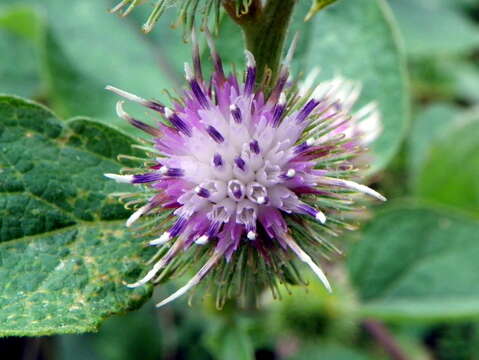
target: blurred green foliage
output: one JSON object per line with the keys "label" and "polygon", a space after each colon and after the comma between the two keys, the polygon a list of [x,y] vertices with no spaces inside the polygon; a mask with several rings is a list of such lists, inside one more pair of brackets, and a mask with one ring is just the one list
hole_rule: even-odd
{"label": "blurred green foliage", "polygon": [[[17,7],[9,7],[0,12],[0,53],[8,56],[10,61],[5,60],[0,62],[0,76],[2,87],[2,92],[28,97],[34,96],[41,91],[40,86],[40,65],[38,60],[39,56],[39,45],[41,34],[41,24],[33,11],[28,7],[19,6]],[[11,59],[22,59],[22,61],[16,61],[14,65]]]}
{"label": "blurred green foliage", "polygon": [[[280,303],[265,296],[262,310],[246,310],[236,313],[213,311],[206,301],[189,308],[183,300],[159,311],[147,305],[139,311],[107,320],[98,334],[62,336],[54,339],[54,351],[42,351],[44,358],[75,359],[111,360],[134,359],[253,359],[316,359],[337,360],[386,359],[391,356],[385,343],[362,325],[370,318],[382,322],[389,337],[401,348],[407,359],[470,360],[479,358],[479,292],[477,287],[479,191],[479,148],[479,3],[475,0],[389,0],[390,10],[384,0],[341,0],[329,6],[306,24],[301,23],[312,1],[300,0],[292,29],[301,33],[294,65],[299,73],[316,65],[321,67],[325,77],[337,72],[364,82],[363,102],[378,99],[384,116],[385,134],[373,148],[377,156],[371,181],[392,200],[374,212],[364,230],[342,241],[347,257],[327,265],[335,290],[329,295],[312,279],[308,291],[292,289],[292,296],[285,292]],[[143,96],[166,99],[165,88],[173,93],[180,88],[183,62],[189,59],[189,45],[183,43],[181,31],[170,29],[174,11],[169,11],[149,36],[142,36],[140,26],[149,10],[148,5],[140,7],[125,20],[106,13],[114,2],[95,0],[68,2],[57,0],[0,0],[0,92],[28,97],[46,104],[64,119],[84,114],[129,130],[114,114],[115,97],[102,90],[105,85],[112,84]],[[240,29],[223,17],[218,47],[226,62],[243,62]],[[405,80],[404,59],[396,46],[403,42],[409,76],[410,99]],[[144,112],[132,106],[131,112],[144,116]],[[408,125],[409,103],[412,107],[412,121]]]}
{"label": "blurred green foliage", "polygon": [[479,128],[479,113],[475,112],[471,114],[465,114],[456,119],[455,123],[443,130],[446,134],[432,145],[419,175],[417,190],[417,196],[424,199],[460,208],[479,215],[479,184],[478,180],[479,168],[479,144],[478,140]]}
{"label": "blurred green foliage", "polygon": [[437,322],[443,320],[479,318],[479,288],[471,287],[476,281],[479,273],[475,271],[479,252],[479,235],[477,231],[479,222],[466,216],[419,205],[399,205],[378,213],[374,221],[365,227],[363,238],[352,250],[348,258],[351,280],[362,301],[360,312],[368,316],[394,321],[422,321]]}

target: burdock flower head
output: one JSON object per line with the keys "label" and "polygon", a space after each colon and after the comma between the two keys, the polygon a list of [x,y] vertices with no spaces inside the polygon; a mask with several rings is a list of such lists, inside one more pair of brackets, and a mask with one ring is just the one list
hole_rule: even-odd
{"label": "burdock flower head", "polygon": [[295,258],[309,265],[327,289],[332,289],[317,263],[324,250],[334,251],[334,247],[324,237],[337,235],[341,229],[353,228],[347,222],[356,211],[363,194],[384,201],[383,196],[356,181],[360,173],[358,157],[365,152],[364,145],[375,138],[380,129],[378,111],[373,103],[354,113],[350,113],[359,93],[358,85],[340,78],[313,86],[314,75],[307,78],[300,87],[291,80],[288,66],[290,55],[286,57],[276,81],[258,84],[254,57],[247,51],[245,76],[225,75],[220,58],[208,39],[215,67],[210,81],[204,80],[197,45],[194,46],[193,67],[185,65],[186,78],[189,86],[180,99],[173,99],[171,107],[133,95],[112,87],[107,88],[127,99],[141,104],[159,113],[163,120],[152,126],[133,118],[123,110],[122,101],[117,106],[118,115],[151,136],[151,148],[147,150],[147,158],[138,169],[126,169],[121,175],[106,174],[110,179],[138,185],[136,210],[126,222],[129,227],[142,216],[154,238],[148,244],[160,247],[153,266],[145,276],[129,287],[137,287],[151,281],[157,282],[192,268],[198,272],[185,285],[158,305],[162,305],[182,295],[205,279],[216,294],[219,307],[228,298],[269,287],[276,296],[279,284],[303,282],[294,263]]}

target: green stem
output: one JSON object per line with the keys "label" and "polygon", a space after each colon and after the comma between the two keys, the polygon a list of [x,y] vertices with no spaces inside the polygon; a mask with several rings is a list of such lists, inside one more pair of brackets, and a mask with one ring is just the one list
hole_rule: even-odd
{"label": "green stem", "polygon": [[297,0],[268,0],[267,4],[262,8],[259,0],[253,0],[252,4],[249,8],[247,14],[238,16],[235,8],[231,1],[225,1],[224,6],[229,14],[241,27],[244,33],[247,49],[254,55],[257,65],[257,81],[262,82],[266,70],[271,71],[271,79],[274,81],[277,77],[280,66],[284,44],[293,10]]}

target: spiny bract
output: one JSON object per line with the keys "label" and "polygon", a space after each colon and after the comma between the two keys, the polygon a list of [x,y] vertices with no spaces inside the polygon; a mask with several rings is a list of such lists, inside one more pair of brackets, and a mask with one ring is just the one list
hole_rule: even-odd
{"label": "spiny bract", "polygon": [[168,108],[157,101],[147,100],[110,86],[109,90],[158,112],[164,120],[152,126],[134,119],[123,110],[123,102],[119,102],[117,108],[118,115],[152,136],[147,158],[138,169],[126,169],[121,175],[105,174],[116,181],[135,184],[141,188],[132,201],[137,207],[127,222],[128,227],[143,216],[151,220],[141,226],[157,237],[149,244],[160,247],[153,267],[142,279],[128,286],[137,287],[151,281],[157,282],[194,267],[198,271],[185,286],[159,304],[160,306],[184,294],[207,276],[217,296],[218,306],[222,306],[226,298],[259,291],[268,285],[276,296],[278,282],[285,284],[303,282],[293,262],[295,257],[308,264],[330,291],[330,284],[317,264],[323,250],[336,250],[324,237],[337,235],[341,229],[354,228],[346,222],[358,209],[357,203],[363,194],[385,201],[383,196],[371,189],[354,181],[360,172],[358,167],[364,160],[364,146],[375,138],[380,131],[379,115],[375,105],[371,103],[352,115],[351,109],[359,94],[359,85],[339,78],[313,86],[315,74],[310,75],[300,87],[290,80],[288,64],[291,56],[287,55],[275,84],[258,85],[254,57],[246,51],[247,67],[242,82],[235,74],[225,75],[221,60],[214,48],[213,42],[208,38],[214,64],[214,70],[210,81],[204,81],[197,44],[194,45],[193,68],[186,64],[185,68],[189,89]]}

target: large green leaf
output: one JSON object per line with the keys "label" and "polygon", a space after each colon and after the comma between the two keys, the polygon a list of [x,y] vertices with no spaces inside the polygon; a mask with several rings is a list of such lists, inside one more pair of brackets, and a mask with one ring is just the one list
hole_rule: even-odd
{"label": "large green leaf", "polygon": [[363,238],[353,249],[348,259],[348,265],[352,282],[359,294],[362,304],[363,315],[392,320],[422,320],[437,321],[449,319],[467,319],[479,317],[479,276],[477,269],[477,260],[479,256],[479,222],[447,211],[440,211],[425,207],[403,205],[382,212],[365,228]]}
{"label": "large green leaf", "polygon": [[41,40],[42,29],[40,20],[32,9],[22,6],[0,6],[0,54],[2,54],[2,61],[0,61],[0,92],[12,93],[29,97],[37,95],[40,91],[41,85],[39,53],[39,47],[38,45]]}
{"label": "large green leaf", "polygon": [[405,74],[404,58],[400,47],[397,30],[387,5],[384,0],[357,0],[351,1],[343,0],[318,13],[311,21],[311,25],[305,23],[309,43],[298,55],[306,71],[310,71],[313,67],[321,67],[322,78],[328,78],[337,74],[362,82],[363,89],[359,105],[376,100],[380,108],[384,128],[381,135],[372,146],[374,157],[373,170],[383,168],[391,159],[397,151],[406,129],[409,113],[409,97]]}
{"label": "large green leaf", "polygon": [[416,192],[418,196],[428,200],[458,207],[472,212],[479,216],[479,184],[478,180],[479,168],[479,144],[478,140],[479,128],[479,112],[475,111],[456,120],[455,124],[444,130],[442,137],[431,146],[428,157],[423,166],[418,177]]}
{"label": "large green leaf", "polygon": [[134,290],[126,288],[122,282],[134,280],[141,272],[140,265],[146,255],[141,242],[124,228],[124,220],[129,213],[115,200],[106,195],[125,188],[103,178],[103,172],[117,172],[121,166],[116,159],[118,153],[130,153],[131,139],[113,129],[87,119],[73,119],[63,124],[50,111],[39,105],[17,98],[2,96],[0,102],[0,335],[34,335],[91,331],[108,315],[137,307],[150,296],[151,288],[147,286]]}

